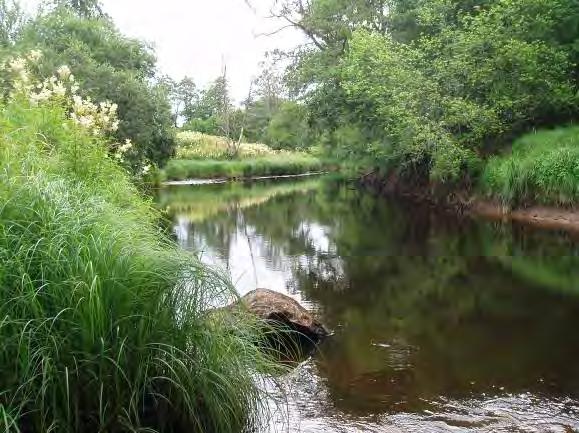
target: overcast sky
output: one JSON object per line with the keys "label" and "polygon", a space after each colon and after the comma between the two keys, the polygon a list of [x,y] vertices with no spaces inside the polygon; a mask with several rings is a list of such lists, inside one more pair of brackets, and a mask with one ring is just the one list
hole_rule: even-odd
{"label": "overcast sky", "polygon": [[[258,64],[264,57],[265,52],[277,48],[285,49],[294,47],[302,41],[302,36],[299,32],[289,29],[269,37],[257,35],[273,31],[281,24],[265,18],[270,0],[253,0],[260,10],[252,11],[243,0],[102,0],[103,7],[124,34],[151,42],[155,47],[161,72],[168,74],[175,79],[179,79],[186,75],[191,76],[198,85],[204,85],[218,76],[221,72],[223,63],[226,63],[233,96],[238,102],[246,97],[251,79],[259,71]],[[39,0],[20,0],[32,9]]]}

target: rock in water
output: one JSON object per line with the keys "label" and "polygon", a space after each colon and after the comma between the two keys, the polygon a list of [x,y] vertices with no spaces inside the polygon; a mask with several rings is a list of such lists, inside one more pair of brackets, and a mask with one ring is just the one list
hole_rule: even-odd
{"label": "rock in water", "polygon": [[247,308],[247,310],[259,317],[274,324],[280,324],[288,327],[302,334],[309,339],[316,342],[329,335],[327,328],[310,313],[296,301],[290,297],[275,291],[264,289],[257,289],[250,292],[241,298],[240,303]]}

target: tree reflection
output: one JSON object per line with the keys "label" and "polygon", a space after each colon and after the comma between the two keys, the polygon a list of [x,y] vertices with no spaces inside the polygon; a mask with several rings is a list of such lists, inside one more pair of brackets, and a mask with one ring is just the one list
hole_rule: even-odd
{"label": "tree reflection", "polygon": [[[179,208],[170,198],[166,202],[178,221],[187,220],[188,249],[208,248],[218,252],[217,257],[228,264],[235,260],[256,276],[243,284],[261,284],[277,290],[285,290],[316,307],[337,334],[325,344],[316,360],[318,374],[325,380],[332,403],[345,412],[358,415],[422,410],[439,396],[462,398],[486,394],[533,392],[546,395],[579,397],[579,365],[572,360],[579,358],[579,335],[574,331],[579,313],[579,248],[574,240],[556,233],[537,232],[495,224],[461,220],[426,209],[378,199],[341,181],[225,187],[179,194]],[[202,219],[200,209],[210,210]]]}

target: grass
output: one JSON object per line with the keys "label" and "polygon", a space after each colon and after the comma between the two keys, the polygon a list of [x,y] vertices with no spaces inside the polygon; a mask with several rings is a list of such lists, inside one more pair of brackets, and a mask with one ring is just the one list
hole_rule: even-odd
{"label": "grass", "polygon": [[481,188],[483,192],[490,196],[498,198],[504,203],[511,206],[530,204],[548,204],[566,206],[576,204],[579,199],[579,127],[572,126],[553,130],[545,130],[525,135],[514,143],[511,153],[492,158],[488,161],[481,180]]}
{"label": "grass", "polygon": [[148,432],[239,432],[256,420],[264,406],[262,393],[255,379],[255,371],[272,369],[272,360],[256,348],[258,324],[243,315],[233,325],[228,315],[208,315],[206,311],[212,305],[232,299],[231,283],[167,240],[156,226],[157,215],[130,183],[125,173],[107,156],[103,144],[85,134],[68,121],[61,107],[31,107],[24,103],[13,102],[0,107],[0,340],[0,430],[7,433]]}
{"label": "grass", "polygon": [[186,160],[178,159],[170,160],[164,170],[166,178],[170,180],[183,180],[195,178],[240,178],[258,176],[268,176],[293,175],[320,171],[325,167],[320,159],[305,154],[291,153],[287,153],[250,159],[226,160]]}
{"label": "grass", "polygon": [[168,163],[163,172],[164,178],[170,180],[184,180],[196,178],[208,179],[213,178],[242,178],[260,176],[269,176],[292,175],[320,171],[327,165],[318,158],[307,153],[273,150],[264,144],[254,143],[242,143],[235,155],[231,155],[226,140],[222,137],[213,136],[191,131],[183,131],[177,134],[178,147],[176,157]]}
{"label": "grass", "polygon": [[[177,154],[177,159],[231,159],[231,149],[227,141],[224,137],[214,136],[192,131],[181,131],[176,135],[176,139],[178,147]],[[240,159],[261,157],[274,155],[281,152],[272,149],[265,144],[255,143],[241,143],[237,151],[236,158]]]}

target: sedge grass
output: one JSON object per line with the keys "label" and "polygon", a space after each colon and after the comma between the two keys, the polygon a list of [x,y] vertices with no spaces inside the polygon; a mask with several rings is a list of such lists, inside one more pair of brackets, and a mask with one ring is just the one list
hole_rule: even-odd
{"label": "sedge grass", "polygon": [[229,321],[206,313],[208,306],[231,299],[231,283],[168,241],[155,226],[156,214],[107,154],[99,141],[85,134],[68,121],[61,107],[31,107],[23,102],[12,102],[0,108],[0,337],[0,430],[7,433],[148,432],[239,432],[255,421],[265,402],[255,379],[255,371],[272,369],[272,360],[257,349],[257,324],[245,317],[232,328]]}
{"label": "sedge grass", "polygon": [[488,161],[481,180],[481,187],[484,192],[491,196],[498,198],[507,205],[548,204],[567,206],[576,204],[579,199],[579,127],[568,127],[545,131],[540,131],[525,135],[515,142],[510,153],[492,158]]}

